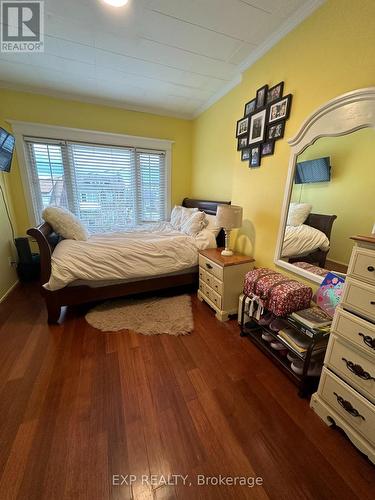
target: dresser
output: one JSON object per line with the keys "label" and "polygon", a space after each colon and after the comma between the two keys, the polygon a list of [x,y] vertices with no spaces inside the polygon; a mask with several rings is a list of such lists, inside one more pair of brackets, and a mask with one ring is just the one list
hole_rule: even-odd
{"label": "dresser", "polygon": [[352,253],[341,302],[335,313],[321,378],[317,392],[311,397],[311,408],[329,425],[335,424],[343,429],[355,446],[367,456],[375,464],[375,237],[353,237],[356,243]]}
{"label": "dresser", "polygon": [[236,253],[231,256],[221,256],[221,249],[209,249],[201,251],[199,255],[199,285],[198,296],[199,300],[204,301],[208,304],[215,310],[217,319],[221,321],[226,321],[231,314],[237,314],[239,297],[243,290],[244,278],[246,273],[254,268],[254,260],[250,257]]}

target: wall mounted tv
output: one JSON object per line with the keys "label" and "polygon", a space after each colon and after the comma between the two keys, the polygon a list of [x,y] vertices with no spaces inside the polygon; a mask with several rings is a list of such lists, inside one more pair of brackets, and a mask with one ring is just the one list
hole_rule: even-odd
{"label": "wall mounted tv", "polygon": [[325,157],[312,160],[309,160],[297,163],[296,168],[295,180],[295,184],[326,182],[330,181],[331,177],[331,172],[330,157]]}
{"label": "wall mounted tv", "polygon": [[0,171],[10,172],[13,155],[14,150],[15,142],[14,136],[9,133],[4,129],[0,128]]}

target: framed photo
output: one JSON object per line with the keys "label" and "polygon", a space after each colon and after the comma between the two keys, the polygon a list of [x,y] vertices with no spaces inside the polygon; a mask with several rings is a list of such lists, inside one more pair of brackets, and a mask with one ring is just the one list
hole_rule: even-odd
{"label": "framed photo", "polygon": [[254,99],[245,104],[244,115],[245,117],[254,112],[256,108],[256,99]]}
{"label": "framed photo", "polygon": [[262,157],[266,156],[271,155],[274,153],[274,145],[275,145],[274,141],[271,140],[261,144],[261,155]]}
{"label": "framed photo", "polygon": [[263,142],[264,138],[266,119],[266,109],[263,110],[256,113],[250,117],[250,125],[248,145],[255,144],[261,142]]}
{"label": "framed photo", "polygon": [[260,151],[261,146],[259,145],[258,145],[250,149],[250,156],[249,163],[251,167],[259,167],[260,165],[261,156]]}
{"label": "framed photo", "polygon": [[284,82],[281,82],[276,85],[268,89],[267,96],[267,104],[269,104],[281,98],[283,93]]}
{"label": "framed photo", "polygon": [[245,149],[241,151],[241,161],[249,161],[250,159],[250,151],[249,149]]}
{"label": "framed photo", "polygon": [[285,120],[289,117],[291,104],[292,95],[290,94],[282,98],[270,105],[269,123],[273,123],[273,122],[281,120]]}
{"label": "framed photo", "polygon": [[257,90],[256,97],[256,109],[258,109],[264,107],[266,103],[267,94],[268,90],[268,85],[266,85]]}
{"label": "framed photo", "polygon": [[283,122],[276,123],[268,127],[266,138],[267,141],[281,139],[284,135],[285,125],[285,121],[281,121]]}
{"label": "framed photo", "polygon": [[248,138],[247,136],[243,136],[238,138],[238,143],[237,150],[239,151],[244,149],[248,147]]}
{"label": "framed photo", "polygon": [[245,117],[237,121],[236,136],[237,137],[244,135],[248,133],[249,125],[249,117]]}

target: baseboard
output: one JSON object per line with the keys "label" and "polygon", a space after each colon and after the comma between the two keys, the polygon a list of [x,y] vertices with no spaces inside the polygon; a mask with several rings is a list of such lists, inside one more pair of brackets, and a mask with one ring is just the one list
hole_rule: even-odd
{"label": "baseboard", "polygon": [[19,280],[17,280],[9,289],[0,299],[0,303],[2,303],[8,296],[16,287],[19,283]]}

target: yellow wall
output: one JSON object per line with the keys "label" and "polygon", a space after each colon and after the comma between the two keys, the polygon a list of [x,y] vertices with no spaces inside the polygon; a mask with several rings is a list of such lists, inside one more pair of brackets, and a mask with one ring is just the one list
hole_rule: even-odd
{"label": "yellow wall", "polygon": [[[0,90],[0,126],[9,130],[10,126],[4,121],[7,119],[42,123],[68,127],[97,130],[114,133],[118,133],[163,139],[169,139],[175,141],[172,152],[172,203],[180,203],[184,197],[190,195],[191,185],[192,121],[143,113],[73,101],[58,99],[40,95]],[[16,159],[13,164],[11,173],[6,177],[9,187],[19,235],[24,235],[30,224],[28,218],[18,164]],[[0,299],[15,281],[15,272],[9,269],[8,258],[11,238],[0,199]]]}
{"label": "yellow wall", "polygon": [[[240,84],[195,120],[193,143],[193,173],[192,196],[228,199],[244,207],[244,225],[237,243],[238,249],[253,252],[258,266],[273,266],[273,261],[289,159],[289,148],[286,139],[295,135],[304,119],[318,107],[333,97],[354,89],[375,85],[374,61],[375,57],[375,32],[373,22],[375,15],[375,2],[371,0],[330,0],[284,38],[262,58],[246,71]],[[241,162],[240,155],[236,150],[235,123],[243,114],[244,104],[255,96],[256,90],[266,83],[271,86],[285,80],[284,94],[293,93],[291,116],[286,125],[285,139],[277,141],[274,156],[262,158],[262,167],[250,170],[245,162]]]}
{"label": "yellow wall", "polygon": [[322,138],[300,155],[297,161],[302,161],[330,156],[332,168],[331,182],[294,185],[292,196],[293,200],[312,204],[314,213],[333,214],[338,216],[334,223],[331,238],[331,247],[328,257],[331,260],[341,263],[348,264],[354,242],[349,237],[355,234],[370,234],[375,220],[375,209],[374,205],[375,191],[375,177],[374,173],[375,157],[375,131],[371,129],[364,129],[346,136],[334,138]]}

